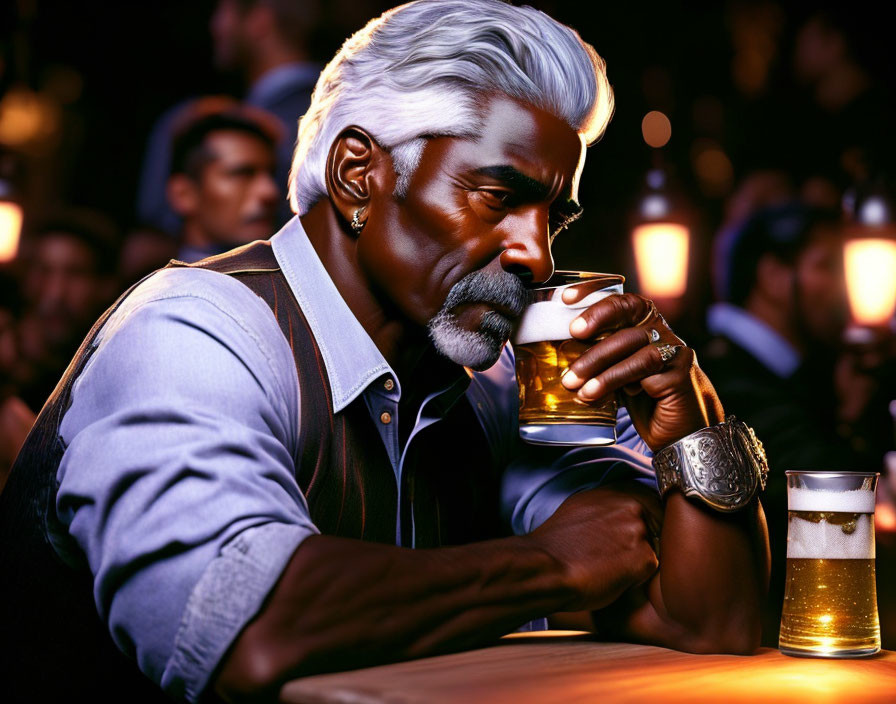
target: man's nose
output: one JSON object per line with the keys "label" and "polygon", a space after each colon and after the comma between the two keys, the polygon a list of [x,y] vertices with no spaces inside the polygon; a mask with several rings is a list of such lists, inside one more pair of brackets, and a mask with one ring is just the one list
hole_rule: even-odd
{"label": "man's nose", "polygon": [[540,283],[548,280],[554,272],[554,263],[550,247],[547,215],[534,210],[515,218],[513,222],[508,223],[508,234],[504,242],[504,249],[499,258],[503,269],[519,276],[527,283]]}

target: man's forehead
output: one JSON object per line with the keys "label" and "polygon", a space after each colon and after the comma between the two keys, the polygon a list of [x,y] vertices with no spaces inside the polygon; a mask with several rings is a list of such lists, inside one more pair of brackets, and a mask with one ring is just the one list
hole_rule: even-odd
{"label": "man's forehead", "polygon": [[91,267],[95,261],[95,257],[90,247],[75,235],[61,231],[53,231],[42,236],[35,253],[36,260],[43,264],[72,264]]}
{"label": "man's forehead", "polygon": [[548,138],[580,143],[579,135],[564,120],[541,108],[506,96],[496,96],[488,99],[481,109],[476,141],[480,143],[494,142],[503,144],[511,148],[524,149],[531,147],[533,141]]}
{"label": "man's forehead", "polygon": [[511,173],[510,167],[520,175],[543,184],[553,180],[554,174],[559,171],[561,176],[566,177],[574,193],[577,189],[579,176],[584,163],[585,145],[580,135],[561,119],[542,109],[517,100],[502,96],[489,99],[483,107],[478,133],[475,137],[456,139],[467,143],[467,153],[475,170]]}
{"label": "man's forehead", "polygon": [[217,158],[238,154],[274,154],[274,147],[260,136],[253,132],[229,129],[223,129],[210,132],[204,141],[204,147]]}

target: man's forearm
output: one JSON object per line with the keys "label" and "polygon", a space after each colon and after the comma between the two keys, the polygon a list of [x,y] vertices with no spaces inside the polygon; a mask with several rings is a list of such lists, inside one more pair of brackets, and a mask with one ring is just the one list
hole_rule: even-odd
{"label": "man's forearm", "polygon": [[769,569],[768,540],[760,504],[756,499],[742,511],[732,514],[718,513],[674,491],[668,496],[661,538],[660,569],[646,587],[639,602],[636,594],[628,595],[627,609],[614,608],[595,614],[597,628],[625,638],[695,652],[718,652],[751,653],[758,647],[760,638],[760,608],[767,589]]}
{"label": "man's forearm", "polygon": [[259,616],[246,627],[223,662],[216,681],[216,690],[230,700],[272,691],[287,678],[307,673],[350,668],[472,646],[495,638],[536,617],[564,608],[573,598],[557,561],[526,538],[511,538],[452,548],[419,551],[326,536],[311,536],[298,548]]}

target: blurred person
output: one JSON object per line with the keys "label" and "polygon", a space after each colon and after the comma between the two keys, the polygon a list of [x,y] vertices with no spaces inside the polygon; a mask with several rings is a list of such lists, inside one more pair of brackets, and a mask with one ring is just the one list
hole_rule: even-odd
{"label": "blurred person", "polygon": [[23,247],[27,253],[24,263],[23,286],[25,309],[19,328],[22,355],[15,374],[23,398],[34,411],[39,411],[60,377],[73,353],[97,316],[117,295],[116,275],[118,236],[114,223],[101,213],[84,209],[71,209],[44,221],[31,231]]}
{"label": "blurred person", "polygon": [[121,247],[118,265],[118,273],[121,291],[145,276],[164,266],[172,259],[176,258],[178,253],[178,243],[166,232],[150,227],[138,227],[127,233]]}
{"label": "blurred person", "polygon": [[198,101],[191,115],[180,124],[174,136],[172,151],[172,169],[167,186],[168,201],[182,219],[178,259],[191,263],[267,236],[276,229],[276,208],[281,193],[274,179],[275,147],[280,136],[277,125],[264,113],[234,104],[224,109],[204,110],[202,101]]}
{"label": "blurred person", "polygon": [[[730,196],[725,201],[724,220],[718,231],[722,232],[739,227],[750,215],[763,208],[775,205],[782,205],[795,199],[795,188],[792,176],[784,169],[772,167],[753,170],[743,176]],[[716,265],[724,268],[728,263],[722,262]],[[722,251],[717,247],[716,254]]]}
{"label": "blurred person", "polygon": [[6,271],[0,269],[0,492],[5,485],[8,473],[35,419],[35,414],[19,396],[12,377],[18,355],[16,324],[21,312],[21,300],[18,283],[14,276]]}
{"label": "blurred person", "polygon": [[[765,34],[773,70],[759,93],[741,93],[730,115],[733,162],[757,168],[769,164],[784,165],[788,174],[803,185],[798,197],[831,205],[836,194],[874,175],[896,160],[896,133],[891,129],[896,117],[896,97],[892,75],[893,45],[889,38],[888,5],[866,0],[850,3],[806,3],[782,13],[779,7],[770,15],[777,17],[776,29]],[[748,54],[744,51],[738,61],[743,61]],[[737,2],[736,7],[750,6]]]}
{"label": "blurred person", "polygon": [[[706,323],[713,336],[702,358],[703,365],[714,370],[717,388],[731,390],[719,393],[737,404],[742,414],[762,414],[769,432],[787,433],[788,439],[778,443],[771,434],[766,444],[771,458],[792,468],[820,462],[827,464],[842,462],[843,458],[820,447],[816,437],[819,427],[813,419],[817,414],[834,424],[832,376],[810,385],[794,397],[781,384],[791,379],[803,385],[802,371],[828,366],[831,371],[849,318],[842,258],[843,236],[839,212],[793,202],[761,208],[737,225],[729,226],[715,244],[715,287],[721,302],[711,306]],[[820,392],[827,385],[824,407],[793,405],[805,393]],[[774,415],[788,409],[795,414],[786,424]]]}
{"label": "blurred person", "polygon": [[779,110],[787,126],[786,140],[790,151],[799,161],[794,164],[809,174],[824,174],[840,189],[873,176],[896,160],[896,141],[891,128],[896,116],[891,70],[893,53],[885,33],[889,24],[884,6],[869,1],[847,4],[827,3],[819,7],[811,7],[796,30],[790,66],[796,89]]}
{"label": "blurred person", "polygon": [[874,53],[874,10],[860,5],[838,8],[834,6],[813,10],[798,29],[793,54],[793,72],[798,85],[807,93],[814,109],[796,113],[803,124],[796,126],[794,134],[799,140],[797,146],[807,155],[807,162],[836,175],[837,171],[846,176],[841,185],[866,179],[896,157],[896,144],[892,136],[892,124],[896,117],[891,90],[881,79],[888,78],[888,57]]}
{"label": "blurred person", "polygon": [[[210,20],[210,31],[213,41],[214,63],[223,72],[238,74],[247,86],[244,102],[272,113],[280,122],[285,136],[277,145],[276,176],[278,184],[286,184],[296,139],[298,120],[307,109],[321,67],[311,60],[309,42],[321,15],[321,0],[218,0]],[[137,216],[140,222],[174,234],[180,230],[181,221],[166,197],[165,182],[171,167],[171,138],[175,123],[189,101],[184,101],[165,112],[155,124],[148,140],[138,190]],[[284,196],[277,203],[279,224],[283,224],[292,214]]]}
{"label": "blurred person", "polygon": [[[755,493],[766,471],[752,453],[740,454],[724,440],[734,432],[759,453],[745,426],[729,419],[691,350],[664,322],[652,302],[629,292],[605,298],[584,309],[568,330],[588,348],[563,376],[563,385],[586,405],[625,388],[615,447],[545,448],[521,443],[511,333],[528,299],[526,288],[553,276],[552,236],[582,214],[577,200],[586,147],[604,134],[614,103],[603,60],[572,30],[536,10],[494,0],[421,0],[388,11],[351,37],[324,71],[300,130],[289,194],[297,216],[271,238],[193,265],[174,265],[149,278],[104,316],[36,425],[0,499],[0,531],[17,528],[14,540],[0,542],[4,636],[16,644],[4,685],[75,685],[100,699],[174,696],[181,699],[273,700],[285,680],[301,675],[472,647],[557,612],[572,612],[605,636],[692,651],[751,653],[759,643],[758,614],[768,568],[764,520]],[[739,484],[729,505],[713,505],[712,485],[676,483],[662,459],[681,451],[687,442],[715,441],[719,469]],[[48,683],[26,673],[48,661],[64,673]]]}
{"label": "blurred person", "polygon": [[712,337],[700,353],[701,366],[707,371],[727,409],[750,422],[763,441],[771,469],[768,486],[762,500],[766,509],[773,560],[770,595],[763,625],[764,645],[776,645],[783,591],[787,515],[785,469],[879,470],[854,452],[847,440],[838,434],[841,426],[833,374],[847,320],[848,311],[842,257],[843,238],[839,213],[793,201],[761,208],[738,224],[728,225],[715,244],[715,285],[721,301],[710,307],[706,324]]}

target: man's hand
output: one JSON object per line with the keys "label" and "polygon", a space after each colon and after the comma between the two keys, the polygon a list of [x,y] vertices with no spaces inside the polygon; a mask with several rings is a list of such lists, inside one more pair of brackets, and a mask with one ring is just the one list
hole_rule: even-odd
{"label": "man's hand", "polygon": [[580,492],[568,498],[548,521],[526,538],[534,541],[562,565],[569,585],[577,600],[568,610],[600,609],[618,599],[626,590],[644,583],[652,577],[658,568],[658,559],[653,547],[660,533],[662,524],[662,508],[656,493],[632,481]]}
{"label": "man's hand", "polygon": [[[570,333],[575,338],[589,341],[606,334],[572,364],[562,379],[563,386],[571,390],[578,390],[580,400],[591,402],[621,390],[620,398],[624,403],[641,438],[655,451],[695,431],[724,420],[721,404],[710,382],[697,364],[695,354],[669,327],[651,301],[634,294],[621,294],[607,297],[589,307],[570,324]],[[675,356],[664,362],[658,345],[671,345],[675,350]],[[572,288],[564,292],[564,303],[574,303],[580,294]]]}

